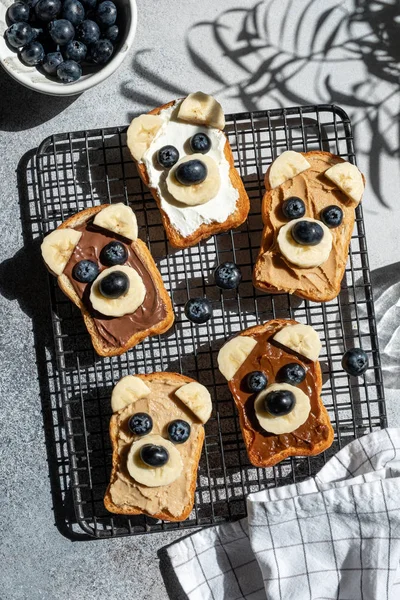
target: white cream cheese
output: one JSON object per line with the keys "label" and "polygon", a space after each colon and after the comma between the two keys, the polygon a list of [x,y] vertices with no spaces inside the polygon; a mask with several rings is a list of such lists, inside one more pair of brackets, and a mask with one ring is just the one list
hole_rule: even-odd
{"label": "white cream cheese", "polygon": [[[172,114],[176,115],[178,102],[171,107],[163,110],[159,114],[164,122],[142,159],[147,171],[150,186],[157,189],[161,202],[161,208],[168,216],[172,225],[182,236],[187,237],[197,230],[202,224],[223,223],[235,211],[239,193],[232,185],[229,174],[230,166],[224,154],[225,136],[220,130],[204,126],[191,124],[176,120]],[[207,134],[211,141],[212,146],[207,155],[215,160],[220,170],[221,186],[216,196],[205,204],[194,206],[186,206],[176,201],[168,191],[166,184],[166,176],[168,171],[159,166],[155,157],[157,150],[166,145],[174,145],[179,152],[180,158],[192,153],[189,144],[189,139],[198,132],[203,132]]]}

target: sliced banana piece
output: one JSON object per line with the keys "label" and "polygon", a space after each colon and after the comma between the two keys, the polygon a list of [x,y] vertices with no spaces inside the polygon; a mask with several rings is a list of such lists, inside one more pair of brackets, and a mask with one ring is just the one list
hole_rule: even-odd
{"label": "sliced banana piece", "polygon": [[[92,285],[90,293],[90,302],[95,310],[106,316],[119,317],[134,313],[143,302],[146,294],[146,289],[142,279],[135,269],[126,265],[116,265],[102,271]],[[99,284],[101,280],[114,271],[120,271],[126,274],[130,283],[128,291],[118,298],[112,299],[103,297],[99,290]]]}
{"label": "sliced banana piece", "polygon": [[178,113],[177,118],[191,123],[202,124],[222,130],[225,126],[225,119],[223,110],[219,102],[213,97],[202,92],[197,92],[188,95],[181,103]]}
{"label": "sliced banana piece", "polygon": [[[276,383],[269,386],[257,395],[255,402],[255,413],[260,426],[266,431],[277,435],[290,433],[294,431],[303,424],[304,424],[308,417],[311,409],[310,401],[307,395],[299,388],[286,383],[280,384]],[[282,390],[290,391],[294,394],[296,401],[292,411],[286,415],[282,416],[274,416],[265,410],[264,400],[268,393]]]}
{"label": "sliced banana piece", "polygon": [[137,239],[138,235],[138,229],[136,217],[131,208],[122,203],[119,203],[110,205],[98,212],[93,220],[93,224],[115,233],[133,241]]}
{"label": "sliced banana piece", "polygon": [[111,397],[112,412],[116,412],[142,398],[146,397],[150,394],[151,390],[141,378],[132,375],[128,375],[120,379],[113,389]]}
{"label": "sliced banana piece", "polygon": [[274,340],[283,346],[313,361],[317,361],[321,351],[322,345],[317,332],[312,326],[303,324],[296,324],[294,325],[288,325],[284,327],[273,336]]}
{"label": "sliced banana piece", "polygon": [[325,176],[334,183],[351,199],[353,203],[357,204],[361,201],[364,190],[364,183],[362,175],[358,168],[354,165],[346,161],[346,162],[336,164],[330,168],[325,172]]}
{"label": "sliced banana piece", "polygon": [[60,276],[64,270],[72,254],[82,235],[82,233],[73,229],[66,228],[64,229],[56,229],[45,237],[41,245],[41,250],[43,259],[47,266],[55,275]]}
{"label": "sliced banana piece", "polygon": [[191,382],[184,385],[177,390],[175,394],[194,414],[199,419],[201,423],[205,423],[210,418],[212,410],[212,403],[210,394],[207,388],[198,382]]}
{"label": "sliced banana piece", "polygon": [[220,350],[217,357],[218,367],[221,373],[228,381],[233,378],[235,374],[257,344],[257,341],[253,338],[249,336],[237,336],[227,342]]}
{"label": "sliced banana piece", "polygon": [[[177,479],[181,474],[183,468],[183,464],[180,452],[177,449],[171,442],[158,435],[148,435],[132,443],[127,458],[127,468],[130,475],[134,480],[143,485],[150,487],[157,487],[169,485]],[[147,444],[153,444],[158,446],[162,446],[168,451],[169,457],[168,462],[164,465],[160,467],[151,467],[142,462],[140,455],[140,448]]]}
{"label": "sliced banana piece", "polygon": [[144,114],[133,119],[127,131],[127,145],[134,159],[140,161],[159,131],[163,124],[163,120],[160,116]]}
{"label": "sliced banana piece", "polygon": [[[169,172],[166,181],[169,193],[178,201],[189,206],[194,206],[206,203],[217,195],[220,188],[221,182],[218,166],[214,159],[208,156],[198,153],[184,156]],[[187,186],[179,183],[175,176],[176,169],[182,164],[192,160],[199,160],[205,164],[207,168],[207,178],[201,183]]]}
{"label": "sliced banana piece", "polygon": [[[332,234],[329,228],[321,221],[311,218],[302,217],[302,218],[292,220],[280,228],[277,239],[278,245],[281,253],[287,260],[298,267],[307,268],[317,267],[324,263],[328,258],[332,248],[333,238]],[[319,224],[323,230],[324,234],[322,240],[315,246],[310,246],[298,244],[293,238],[291,231],[293,226],[300,221],[304,221],[315,222]]]}
{"label": "sliced banana piece", "polygon": [[269,174],[269,179],[270,187],[273,189],[306,170],[311,166],[304,156],[298,152],[292,151],[286,151],[274,160],[270,167]]}

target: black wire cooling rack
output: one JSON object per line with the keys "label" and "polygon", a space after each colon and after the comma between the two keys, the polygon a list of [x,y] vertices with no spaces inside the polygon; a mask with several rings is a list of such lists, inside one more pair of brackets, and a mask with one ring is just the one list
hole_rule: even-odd
{"label": "black wire cooling rack", "polygon": [[[46,368],[54,417],[54,441],[63,498],[72,492],[77,526],[93,537],[102,538],[210,525],[245,516],[245,495],[258,489],[301,480],[317,472],[326,459],[351,440],[386,424],[385,409],[369,268],[361,207],[357,208],[356,226],[340,295],[334,300],[323,304],[309,302],[288,294],[269,295],[255,290],[252,284],[252,267],[258,252],[261,230],[260,204],[264,189],[263,176],[270,162],[285,149],[304,151],[319,149],[329,151],[355,163],[351,124],[344,111],[332,104],[227,115],[227,132],[237,166],[251,200],[251,210],[247,221],[240,229],[212,237],[192,248],[178,251],[169,247],[155,202],[141,181],[126,147],[126,127],[120,127],[55,135],[43,140],[36,157],[37,199],[31,205],[32,237],[41,237],[75,212],[97,204],[123,201],[134,209],[138,219],[140,236],[147,244],[158,265],[173,302],[176,319],[174,327],[164,335],[150,338],[120,357],[100,358],[94,353],[80,313],[58,288],[55,279],[49,276],[54,343],[47,348]],[[195,507],[188,520],[182,523],[162,522],[145,516],[131,517],[110,515],[103,506],[103,498],[111,470],[111,450],[108,432],[111,388],[123,376],[129,373],[160,371],[179,371],[198,380],[210,389],[214,405],[213,416],[206,426],[206,438],[199,467]],[[293,457],[272,468],[255,468],[249,463],[240,431],[235,407],[226,383],[216,367],[216,355],[226,339],[240,330],[273,318],[292,318],[312,325],[322,338],[323,399],[335,429],[335,443],[325,454],[317,457]],[[231,259],[241,267],[243,279],[238,291],[220,291],[213,283],[213,271],[218,264]],[[362,378],[350,378],[341,368],[341,357],[345,349],[354,346],[362,346],[369,354],[370,368]],[[205,294],[213,302],[214,318],[205,325],[194,325],[185,318],[183,309],[188,298]]]}

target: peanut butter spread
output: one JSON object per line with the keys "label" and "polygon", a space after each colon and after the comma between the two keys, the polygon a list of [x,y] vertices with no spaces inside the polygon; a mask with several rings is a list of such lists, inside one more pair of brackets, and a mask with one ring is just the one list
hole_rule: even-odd
{"label": "peanut butter spread", "polygon": [[[177,518],[191,502],[197,476],[197,459],[199,452],[200,436],[203,428],[194,415],[175,397],[174,393],[182,384],[173,379],[161,381],[147,378],[145,383],[151,388],[151,394],[147,397],[136,401],[112,417],[111,430],[115,425],[118,431],[116,442],[118,454],[117,468],[111,480],[110,493],[113,503],[122,508],[136,507],[147,514],[153,515],[167,512]],[[182,419],[188,422],[191,427],[190,438],[184,443],[175,445],[181,456],[183,464],[182,474],[170,485],[157,487],[148,487],[133,480],[129,474],[126,467],[127,456],[132,442],[146,437],[133,435],[128,428],[128,419],[137,412],[144,412],[149,414],[153,421],[153,428],[150,434],[158,434],[168,440],[167,428],[171,420]]]}
{"label": "peanut butter spread", "polygon": [[[347,259],[349,244],[355,218],[354,205],[337,187],[324,176],[324,172],[333,165],[343,161],[338,157],[322,152],[312,152],[304,154],[312,167],[280,186],[267,192],[264,197],[262,211],[264,223],[264,229],[260,252],[254,271],[255,283],[261,283],[274,289],[293,293],[300,292],[307,297],[329,299],[336,296],[335,288],[342,279]],[[281,254],[277,241],[279,229],[288,222],[281,211],[283,200],[296,195],[304,201],[306,208],[305,216],[320,220],[321,210],[330,205],[339,205],[343,212],[343,220],[340,226],[330,230],[333,237],[333,245],[328,259],[318,267],[302,268],[292,264]]]}

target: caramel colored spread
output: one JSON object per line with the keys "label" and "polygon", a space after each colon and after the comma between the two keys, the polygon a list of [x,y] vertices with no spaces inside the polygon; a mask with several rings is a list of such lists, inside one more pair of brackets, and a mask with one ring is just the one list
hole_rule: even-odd
{"label": "caramel colored spread", "polygon": [[[110,486],[110,493],[113,503],[122,508],[135,507],[151,515],[167,512],[177,518],[182,512],[184,508],[192,502],[193,489],[197,476],[197,464],[196,457],[202,425],[195,421],[194,415],[175,397],[174,393],[182,384],[177,385],[176,381],[166,379],[162,381],[148,378],[145,383],[151,388],[151,393],[148,397],[138,400],[113,416],[116,421],[118,429],[117,445],[119,458],[119,464]],[[183,464],[182,474],[172,483],[166,486],[150,487],[140,484],[133,480],[129,474],[126,466],[127,458],[132,442],[146,437],[133,435],[128,428],[129,417],[138,412],[146,412],[153,418],[153,428],[150,434],[158,434],[168,440],[167,427],[172,420],[182,419],[188,422],[191,427],[190,438],[184,443],[175,445],[181,456]]]}
{"label": "caramel colored spread", "polygon": [[[315,298],[328,296],[332,297],[333,289],[342,278],[347,260],[349,242],[355,219],[354,206],[344,193],[324,176],[324,171],[343,160],[329,154],[304,154],[312,167],[267,193],[263,199],[264,230],[260,253],[255,268],[255,280],[277,289],[291,293],[301,290],[304,295],[310,295]],[[277,241],[279,229],[288,222],[281,211],[283,200],[296,195],[304,201],[306,208],[305,216],[319,220],[322,209],[330,205],[339,205],[343,212],[343,221],[339,227],[330,229],[333,239],[332,249],[328,259],[318,267],[302,268],[292,264],[281,254]]]}
{"label": "caramel colored spread", "polygon": [[[313,449],[316,444],[329,437],[329,432],[321,417],[315,363],[302,358],[275,344],[272,338],[279,329],[273,320],[270,325],[263,333],[251,335],[258,343],[228,384],[233,396],[239,412],[241,427],[245,436],[248,453],[252,463],[257,466],[262,466],[268,459],[287,448],[291,447]],[[257,394],[247,392],[245,379],[248,373],[258,370],[264,372],[268,379],[268,385],[278,382],[277,377],[278,372],[282,366],[296,361],[305,369],[306,377],[304,381],[297,386],[310,398],[311,410],[309,416],[305,423],[292,433],[276,435],[262,429],[255,415],[254,402]],[[293,324],[296,322],[288,321]]]}
{"label": "caramel colored spread", "polygon": [[[82,235],[63,273],[68,276],[76,292],[85,305],[93,319],[99,335],[111,346],[124,346],[134,334],[154,326],[165,318],[167,313],[165,305],[160,296],[151,275],[136,252],[133,244],[115,234],[96,227],[91,220],[84,224],[73,228],[78,231],[82,231]],[[106,268],[100,261],[100,253],[103,247],[110,242],[116,240],[121,241],[125,246],[128,252],[128,258],[125,264],[135,269],[142,279],[147,292],[143,303],[134,313],[125,315],[121,317],[107,317],[94,310],[89,300],[91,284],[81,283],[73,277],[72,272],[76,263],[84,259],[93,261],[98,264],[100,272]]]}

